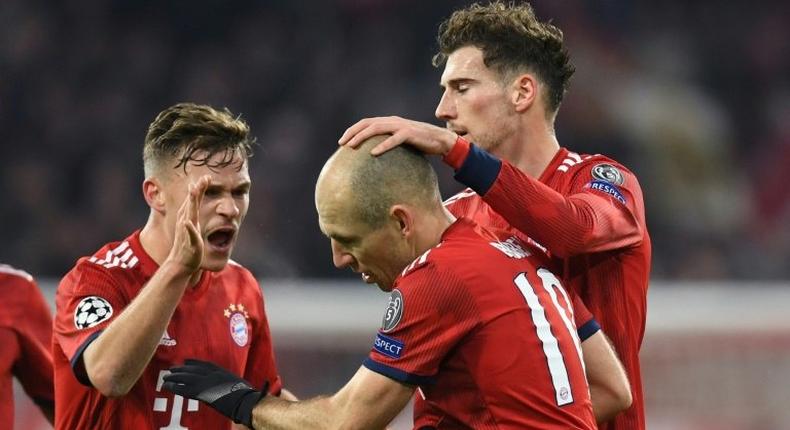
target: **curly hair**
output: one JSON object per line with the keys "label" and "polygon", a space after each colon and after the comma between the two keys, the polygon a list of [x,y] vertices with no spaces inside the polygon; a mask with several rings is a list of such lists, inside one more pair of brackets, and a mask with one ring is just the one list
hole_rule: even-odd
{"label": "curly hair", "polygon": [[[166,163],[175,162],[172,168],[185,168],[190,163],[198,166],[207,165],[211,170],[222,168],[237,162],[240,170],[245,161],[253,155],[252,148],[256,140],[249,135],[249,126],[239,117],[235,117],[227,108],[217,110],[209,106],[190,103],[179,103],[162,111],[149,126],[144,142],[143,157],[146,176],[152,175],[154,171]],[[222,157],[217,160],[210,161],[215,155],[221,153]],[[241,162],[235,157],[241,155]]]}
{"label": "curly hair", "polygon": [[467,46],[473,46],[482,50],[484,63],[504,78],[523,71],[530,71],[547,85],[546,100],[548,109],[553,113],[558,109],[575,69],[563,44],[563,33],[559,28],[547,22],[539,21],[529,3],[517,5],[496,1],[486,5],[474,4],[467,8],[455,11],[449,18],[440,24],[437,39],[440,51],[433,57],[433,65],[437,67],[445,63],[450,54],[460,48]]}

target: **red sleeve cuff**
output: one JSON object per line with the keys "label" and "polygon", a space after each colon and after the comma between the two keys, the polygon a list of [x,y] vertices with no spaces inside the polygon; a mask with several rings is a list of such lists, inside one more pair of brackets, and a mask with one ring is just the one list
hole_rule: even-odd
{"label": "red sleeve cuff", "polygon": [[458,136],[452,149],[443,157],[443,161],[455,170],[459,170],[466,159],[470,149],[470,143],[461,137]]}

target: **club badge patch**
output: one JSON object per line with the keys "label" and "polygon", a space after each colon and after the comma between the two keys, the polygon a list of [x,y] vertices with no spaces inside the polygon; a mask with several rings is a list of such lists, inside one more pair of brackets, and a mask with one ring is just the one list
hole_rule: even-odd
{"label": "club badge patch", "polygon": [[249,327],[247,321],[249,315],[242,304],[230,304],[229,307],[224,310],[224,316],[229,319],[229,324],[230,334],[235,343],[239,346],[242,347],[246,346],[249,341]]}
{"label": "club badge patch", "polygon": [[79,330],[93,327],[110,318],[113,314],[113,308],[107,300],[97,296],[89,296],[81,300],[75,309],[74,320],[75,327]]}
{"label": "club badge patch", "polygon": [[392,331],[397,326],[401,319],[403,311],[404,303],[402,293],[397,289],[392,291],[389,300],[389,302],[385,311],[382,321],[381,331],[385,333]]}
{"label": "club badge patch", "polygon": [[604,163],[605,164],[598,164],[592,168],[592,177],[598,180],[604,181],[616,185],[622,185],[624,182],[624,177],[622,173],[615,167],[613,165]]}

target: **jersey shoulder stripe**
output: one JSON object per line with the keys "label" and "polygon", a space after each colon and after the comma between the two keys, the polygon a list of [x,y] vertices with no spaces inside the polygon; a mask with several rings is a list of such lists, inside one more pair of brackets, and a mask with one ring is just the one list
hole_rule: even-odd
{"label": "jersey shoulder stripe", "polygon": [[459,200],[471,197],[476,195],[475,191],[469,188],[464,190],[445,200],[442,204],[446,207],[449,206]]}
{"label": "jersey shoulder stripe", "polygon": [[33,276],[30,274],[24,271],[5,264],[0,264],[0,274],[5,274],[19,277],[24,279],[29,282],[33,282]]}
{"label": "jersey shoulder stripe", "polygon": [[566,157],[559,165],[556,170],[564,173],[569,171],[572,167],[577,165],[587,160],[593,156],[587,155],[580,155],[574,152],[568,152]]}
{"label": "jersey shoulder stripe", "polygon": [[123,241],[121,244],[114,248],[107,251],[103,256],[99,253],[89,258],[88,261],[108,269],[116,267],[127,269],[135,267],[139,261],[130,247],[128,241]]}

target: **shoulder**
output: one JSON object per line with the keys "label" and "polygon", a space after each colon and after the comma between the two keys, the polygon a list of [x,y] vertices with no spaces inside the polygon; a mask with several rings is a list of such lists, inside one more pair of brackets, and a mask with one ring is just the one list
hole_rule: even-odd
{"label": "shoulder", "polygon": [[[560,165],[550,181],[554,183],[553,187],[564,193],[570,193],[584,191],[592,191],[604,193],[611,196],[624,203],[629,200],[629,197],[634,197],[637,201],[641,200],[641,187],[635,174],[626,166],[611,158],[601,154],[589,155],[585,154],[577,155],[580,161],[571,165]],[[567,166],[567,168],[560,170],[562,166]]]}
{"label": "shoulder", "polygon": [[27,284],[34,284],[34,279],[32,275],[24,271],[5,264],[0,264],[0,279],[2,279],[4,283],[10,282],[14,283]]}
{"label": "shoulder", "polygon": [[229,261],[225,268],[217,274],[223,283],[235,289],[240,288],[247,292],[251,292],[258,296],[262,294],[257,279],[250,270],[233,260],[229,260]]}
{"label": "shoulder", "polygon": [[10,301],[22,301],[28,298],[30,293],[35,290],[36,286],[33,276],[24,271],[5,264],[0,264],[0,295],[4,304]]}
{"label": "shoulder", "polygon": [[108,286],[118,286],[134,282],[141,262],[130,246],[128,240],[123,241],[108,243],[91,255],[80,258],[72,269],[63,277],[58,288],[59,293],[66,292],[77,292],[84,284],[98,283]]}
{"label": "shoulder", "polygon": [[229,260],[225,268],[220,272],[220,276],[237,281],[243,282],[245,284],[254,284],[256,287],[258,284],[257,280],[250,270],[233,260]]}
{"label": "shoulder", "polygon": [[599,180],[611,183],[619,186],[624,185],[627,179],[635,178],[634,173],[627,167],[621,163],[607,156],[599,154],[590,155],[586,154],[577,155],[581,161],[567,167],[564,171],[558,168],[558,173],[563,173],[570,178],[583,181],[592,180]]}

